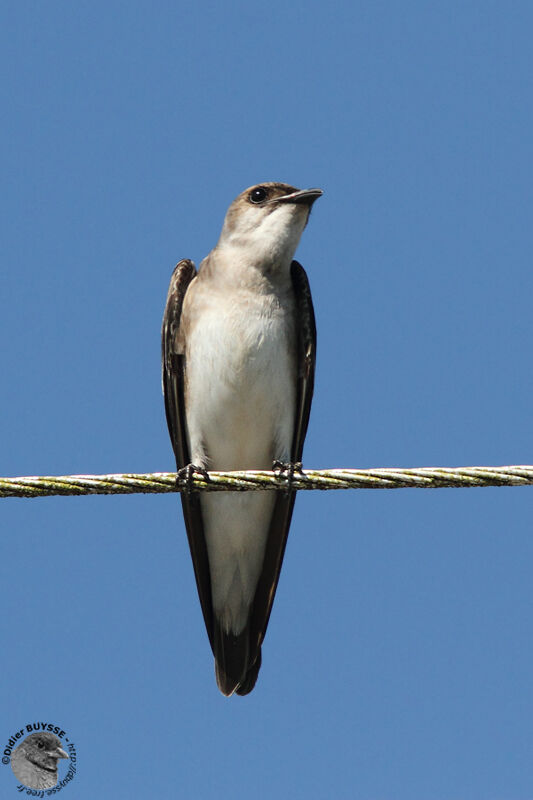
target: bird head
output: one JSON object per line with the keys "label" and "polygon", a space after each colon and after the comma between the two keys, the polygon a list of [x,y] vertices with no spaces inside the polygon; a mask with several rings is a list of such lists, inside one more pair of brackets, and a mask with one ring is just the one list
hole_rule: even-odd
{"label": "bird head", "polygon": [[268,268],[274,265],[288,266],[291,262],[315,200],[323,194],[321,189],[300,190],[285,183],[265,182],[248,188],[237,197],[228,209],[217,248],[233,248],[239,251],[239,257],[259,267],[264,266]]}
{"label": "bird head", "polygon": [[28,736],[17,749],[22,753],[27,760],[39,767],[49,770],[57,770],[58,759],[69,758],[68,754],[62,749],[60,740],[54,734],[46,732],[38,732]]}

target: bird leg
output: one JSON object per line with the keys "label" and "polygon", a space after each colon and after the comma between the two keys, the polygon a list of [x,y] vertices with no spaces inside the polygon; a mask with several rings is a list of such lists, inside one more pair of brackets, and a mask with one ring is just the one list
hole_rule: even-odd
{"label": "bird leg", "polygon": [[176,487],[179,491],[184,490],[185,493],[189,495],[194,491],[193,484],[194,473],[201,475],[207,483],[210,479],[208,473],[204,468],[191,463],[177,470]]}
{"label": "bird leg", "polygon": [[285,473],[287,477],[286,490],[285,488],[286,493],[290,493],[292,490],[292,486],[294,478],[294,474],[297,473],[303,474],[302,462],[284,462],[277,459],[273,461],[272,470],[280,477]]}

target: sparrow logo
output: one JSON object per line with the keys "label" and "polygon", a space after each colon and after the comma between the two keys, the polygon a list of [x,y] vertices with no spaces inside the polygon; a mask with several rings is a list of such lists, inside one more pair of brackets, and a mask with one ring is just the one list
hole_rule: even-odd
{"label": "sparrow logo", "polygon": [[[2,764],[11,764],[12,771],[19,782],[18,791],[35,790],[27,793],[35,797],[46,797],[55,794],[67,785],[75,777],[77,766],[77,756],[75,746],[60,726],[44,722],[35,722],[22,727],[10,736],[3,751]],[[58,765],[64,759],[70,761],[68,768],[63,778],[59,780]]]}

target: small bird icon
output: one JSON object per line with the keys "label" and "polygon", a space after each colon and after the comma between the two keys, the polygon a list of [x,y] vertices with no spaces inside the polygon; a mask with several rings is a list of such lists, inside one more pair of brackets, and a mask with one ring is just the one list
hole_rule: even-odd
{"label": "small bird icon", "polygon": [[295,499],[291,484],[294,471],[300,468],[313,391],[316,344],[315,322],[310,289],[304,268],[292,259],[314,203],[323,193],[320,189],[300,190],[285,183],[269,182],[247,188],[229,207],[218,243],[197,269],[191,260],[183,259],[175,268],[170,285],[162,330],[163,386],[168,425],[180,477],[210,470],[279,469],[287,474],[287,491],[272,492],[181,493],[182,504],[202,610],[215,661],[217,683],[223,695],[248,694],[255,685],[261,663],[261,650],[278,582]]}
{"label": "small bird icon", "polygon": [[30,735],[14,750],[11,756],[11,767],[18,780],[26,786],[33,789],[50,789],[56,786],[58,779],[58,759],[69,758],[67,753],[61,748],[61,742],[54,734],[46,732],[38,732]]}

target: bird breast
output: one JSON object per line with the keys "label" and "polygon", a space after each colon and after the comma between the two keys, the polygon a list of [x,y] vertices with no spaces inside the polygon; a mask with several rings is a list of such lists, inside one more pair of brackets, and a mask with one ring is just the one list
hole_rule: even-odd
{"label": "bird breast", "polygon": [[[294,415],[296,384],[295,378],[294,309],[292,301],[280,303],[278,296],[239,291],[216,299],[204,306],[188,338],[186,357],[186,391],[191,453],[199,449],[204,451],[210,469],[235,469],[270,468],[273,458],[290,447]],[[202,420],[201,430],[195,431],[195,419]]]}

